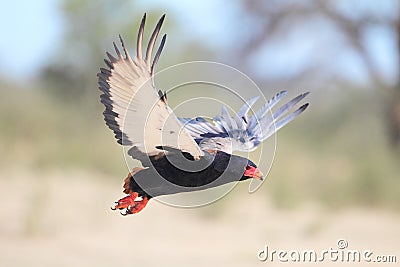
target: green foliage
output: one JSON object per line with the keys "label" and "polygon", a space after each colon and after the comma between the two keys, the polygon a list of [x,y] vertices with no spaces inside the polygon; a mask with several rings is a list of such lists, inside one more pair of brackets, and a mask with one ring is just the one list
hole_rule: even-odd
{"label": "green foliage", "polygon": [[[32,171],[54,169],[84,169],[93,173],[105,173],[117,177],[124,177],[127,171],[123,159],[122,149],[115,141],[112,133],[104,124],[102,115],[103,107],[100,103],[96,73],[103,64],[104,52],[112,50],[112,41],[117,41],[119,33],[123,36],[130,51],[134,51],[136,35],[140,19],[146,10],[134,7],[131,1],[101,1],[74,0],[61,3],[66,22],[65,39],[59,53],[51,58],[48,65],[42,72],[39,83],[29,88],[6,84],[0,86],[0,161],[0,168],[23,168]],[[388,145],[383,118],[383,103],[376,100],[381,97],[371,91],[346,89],[346,91],[315,92],[311,94],[311,106],[305,113],[278,133],[278,150],[270,176],[260,191],[271,197],[277,205],[287,207],[310,201],[333,207],[342,207],[350,205],[373,205],[399,209],[400,198],[399,157]],[[177,45],[165,46],[169,53],[164,53],[160,61],[160,67],[192,59],[214,59],[216,51],[209,51],[197,42],[188,43],[178,52]],[[156,21],[163,12],[154,10],[148,17],[147,24],[151,30],[145,30],[145,40],[149,36]],[[164,27],[168,28],[175,21],[170,16]],[[177,38],[173,43],[180,43]]]}
{"label": "green foliage", "polygon": [[[379,206],[398,209],[400,201],[399,159],[397,154],[389,147],[381,118],[382,109],[374,94],[358,91],[349,91],[344,98],[332,103],[330,94],[320,95],[312,100],[313,105],[302,116],[278,133],[277,153],[272,170],[260,193],[264,193],[273,199],[278,206],[293,207],[301,203],[311,201],[332,207],[345,207],[351,205]],[[0,146],[2,151],[0,164],[3,169],[7,167],[27,168],[31,171],[51,169],[84,169],[93,173],[105,173],[115,177],[124,177],[126,170],[121,147],[115,141],[112,133],[104,124],[101,113],[103,108],[96,97],[96,104],[83,105],[83,101],[73,102],[65,102],[57,101],[47,95],[46,90],[26,90],[8,86],[0,88],[0,93],[4,96],[0,100]]]}
{"label": "green foliage", "polygon": [[96,170],[103,172],[112,172],[119,168],[123,168],[123,158],[119,148],[114,141],[111,133],[104,126],[101,112],[102,108],[100,104],[84,106],[81,100],[77,103],[56,101],[47,95],[46,91],[31,88],[30,90],[13,87],[0,88],[1,95],[5,96],[0,99],[0,145],[3,152],[0,156],[2,167],[11,166],[21,167],[35,170],[45,168],[82,168]]}

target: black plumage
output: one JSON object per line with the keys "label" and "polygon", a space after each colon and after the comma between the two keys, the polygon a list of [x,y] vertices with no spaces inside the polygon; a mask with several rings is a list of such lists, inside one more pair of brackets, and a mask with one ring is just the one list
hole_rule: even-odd
{"label": "black plumage", "polygon": [[246,179],[253,178],[245,175],[246,168],[249,166],[257,168],[256,164],[245,158],[220,151],[213,154],[206,151],[204,156],[196,162],[189,153],[183,153],[176,149],[167,149],[169,153],[155,156],[147,157],[143,154],[139,157],[135,149],[129,151],[130,155],[141,160],[143,167],[148,167],[130,176],[129,181],[129,189],[134,192],[138,192],[140,196],[147,196],[148,198],[185,192],[189,192],[208,189],[228,183],[246,180]]}
{"label": "black plumage", "polygon": [[287,93],[282,91],[265,104],[259,111],[249,118],[247,114],[257,99],[253,98],[241,108],[235,117],[231,117],[224,106],[221,116],[216,116],[212,122],[200,117],[194,119],[186,118],[177,118],[168,106],[166,92],[156,89],[154,83],[154,70],[166,41],[166,35],[163,36],[153,59],[152,54],[165,16],[164,14],[158,22],[149,40],[144,56],[142,46],[144,29],[146,18],[146,13],[142,19],[138,33],[136,54],[132,59],[120,35],[123,54],[115,43],[113,43],[116,57],[107,52],[108,59],[103,60],[108,68],[101,68],[98,74],[101,103],[106,107],[103,113],[106,124],[113,132],[118,143],[124,146],[129,146],[128,154],[141,162],[142,166],[134,168],[125,179],[124,190],[127,196],[117,201],[112,209],[124,209],[129,214],[140,212],[151,198],[166,195],[209,189],[229,183],[241,181],[251,178],[263,180],[263,174],[252,161],[246,158],[232,154],[234,150],[250,151],[256,148],[260,143],[292,120],[306,109],[308,104],[302,106],[294,112],[288,115],[289,110],[305,97],[307,93],[300,95],[281,107],[271,117],[267,116],[270,110]]}

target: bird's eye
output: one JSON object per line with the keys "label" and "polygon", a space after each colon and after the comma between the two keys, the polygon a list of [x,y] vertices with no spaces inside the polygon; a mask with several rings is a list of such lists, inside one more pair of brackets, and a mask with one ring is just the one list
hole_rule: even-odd
{"label": "bird's eye", "polygon": [[249,170],[250,168],[250,166],[248,164],[246,167],[246,170]]}

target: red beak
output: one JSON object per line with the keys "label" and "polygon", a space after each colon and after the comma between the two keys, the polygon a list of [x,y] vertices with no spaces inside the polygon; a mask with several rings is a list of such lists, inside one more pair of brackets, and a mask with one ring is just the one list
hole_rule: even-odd
{"label": "red beak", "polygon": [[263,173],[257,168],[256,168],[252,166],[247,166],[246,170],[245,168],[244,176],[246,176],[252,178],[259,179],[261,181],[265,180],[264,179]]}
{"label": "red beak", "polygon": [[253,178],[260,179],[258,180],[262,181],[264,180],[264,176],[262,172],[261,172],[257,167],[254,175]]}

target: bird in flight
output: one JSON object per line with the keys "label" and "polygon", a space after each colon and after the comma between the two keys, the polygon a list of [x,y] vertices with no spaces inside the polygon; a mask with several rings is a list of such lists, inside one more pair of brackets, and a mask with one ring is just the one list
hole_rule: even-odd
{"label": "bird in flight", "polygon": [[271,113],[271,109],[286,95],[286,91],[279,92],[260,109],[248,116],[258,97],[251,98],[232,117],[223,105],[221,114],[210,120],[202,117],[190,118],[178,118],[168,105],[166,93],[156,89],[154,82],[154,69],[159,59],[166,40],[165,33],[153,58],[153,51],[157,37],[166,15],[159,20],[148,42],[146,51],[142,51],[143,35],[146,18],[144,13],[139,29],[135,56],[131,57],[120,35],[123,54],[114,42],[116,57],[107,52],[106,68],[101,68],[98,77],[99,88],[102,92],[101,101],[105,107],[103,114],[106,124],[114,133],[118,143],[128,148],[128,155],[141,162],[142,166],[133,168],[124,181],[123,192],[127,195],[116,202],[112,209],[124,210],[123,215],[139,213],[153,197],[207,189],[233,182],[246,180],[251,178],[262,180],[263,175],[254,162],[246,158],[233,154],[234,151],[252,151],[262,142],[295,118],[308,107],[308,103],[302,105],[292,113],[288,112],[309,93],[301,94]]}

